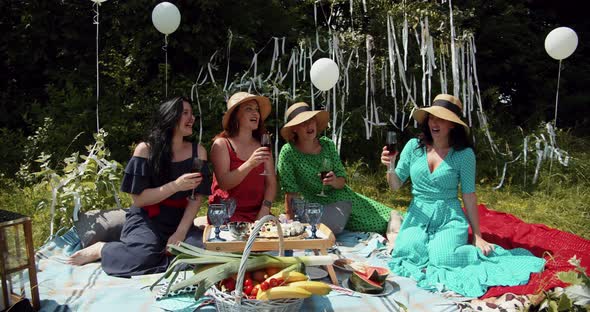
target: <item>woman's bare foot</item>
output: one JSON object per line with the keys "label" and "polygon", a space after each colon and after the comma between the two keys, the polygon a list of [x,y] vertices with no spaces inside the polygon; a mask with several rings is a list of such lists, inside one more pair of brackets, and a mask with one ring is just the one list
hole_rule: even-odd
{"label": "woman's bare foot", "polygon": [[93,262],[101,258],[101,252],[105,242],[98,242],[94,244],[76,252],[68,259],[67,263],[74,265],[83,265],[87,263]]}

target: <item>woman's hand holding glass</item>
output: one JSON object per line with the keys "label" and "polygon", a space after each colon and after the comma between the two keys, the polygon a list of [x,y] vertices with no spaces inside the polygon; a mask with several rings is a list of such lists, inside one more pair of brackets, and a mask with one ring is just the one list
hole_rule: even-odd
{"label": "woman's hand holding glass", "polygon": [[393,172],[394,168],[391,167],[394,166],[395,160],[397,157],[399,153],[398,151],[393,152],[390,152],[387,146],[384,146],[381,155],[381,163],[385,165],[388,169],[388,172]]}
{"label": "woman's hand holding glass", "polygon": [[202,181],[202,177],[201,173],[186,173],[177,178],[173,183],[177,192],[180,191],[186,191],[194,189],[198,187]]}
{"label": "woman's hand holding glass", "polygon": [[263,163],[271,159],[271,156],[270,149],[266,147],[259,147],[253,152],[247,162],[249,162],[250,163],[252,168],[256,167],[262,163]]}

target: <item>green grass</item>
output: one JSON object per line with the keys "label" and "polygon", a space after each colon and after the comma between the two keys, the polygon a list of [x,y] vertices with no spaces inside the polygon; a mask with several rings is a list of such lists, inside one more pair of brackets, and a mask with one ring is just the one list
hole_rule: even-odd
{"label": "green grass", "polygon": [[[529,223],[541,223],[553,228],[573,233],[590,240],[590,183],[584,182],[574,183],[568,183],[560,173],[556,173],[551,179],[547,178],[541,180],[533,191],[530,185],[526,188],[519,185],[507,185],[498,190],[494,190],[494,185],[486,184],[481,184],[477,186],[478,203],[484,204],[491,209],[512,214]],[[390,191],[386,182],[384,169],[377,173],[368,172],[361,163],[348,165],[349,177],[349,184],[353,190],[382,202],[395,209],[405,210],[411,201],[410,184],[405,185],[397,192]]]}
{"label": "green grass", "polygon": [[[499,190],[494,190],[492,183],[498,183],[494,178],[481,179],[477,188],[478,202],[487,205],[490,209],[510,213],[530,223],[540,223],[590,239],[590,182],[587,177],[590,160],[590,154],[575,155],[569,168],[564,168],[554,165],[550,179],[547,167],[542,173],[542,177],[537,185],[524,187],[522,181],[508,180],[505,186]],[[10,210],[32,216],[35,247],[41,246],[49,236],[51,191],[40,184],[22,188],[12,180],[5,177],[0,177],[0,209]],[[411,199],[410,184],[395,193],[389,190],[385,178],[385,167],[378,168],[377,172],[370,170],[367,165],[360,162],[345,164],[348,172],[348,184],[354,190],[398,210],[406,210]],[[277,215],[284,212],[284,195],[279,191],[272,208],[273,214]],[[69,228],[72,222],[66,218],[56,220],[55,229]],[[130,199],[126,194],[120,193],[124,206],[128,206]],[[206,203],[204,203],[198,215],[206,215]]]}

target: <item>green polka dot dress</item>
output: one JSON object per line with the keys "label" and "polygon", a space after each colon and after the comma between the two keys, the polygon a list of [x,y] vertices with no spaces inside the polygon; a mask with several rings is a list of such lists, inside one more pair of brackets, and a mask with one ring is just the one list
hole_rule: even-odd
{"label": "green polka dot dress", "polygon": [[320,137],[319,142],[322,148],[320,154],[306,154],[299,151],[290,143],[284,145],[281,150],[278,161],[279,180],[282,190],[286,192],[300,193],[307,201],[320,203],[324,205],[340,201],[350,201],[352,205],[352,211],[346,226],[349,231],[367,231],[381,233],[385,233],[390,216],[391,208],[355,192],[347,186],[341,189],[335,189],[330,186],[324,186],[324,192],[328,197],[315,196],[322,191],[322,182],[318,176],[323,158],[329,158],[336,176],[346,178],[346,173],[333,141],[326,137]]}
{"label": "green polka dot dress", "polygon": [[495,251],[486,256],[476,247],[468,243],[468,220],[462,209],[458,196],[459,183],[464,194],[475,192],[475,156],[473,150],[469,148],[458,151],[451,149],[439,166],[431,173],[428,166],[425,148],[418,148],[418,139],[411,139],[404,148],[395,171],[402,182],[411,177],[413,198],[395,243],[395,248],[392,255],[393,259],[389,264],[392,271],[399,275],[416,279],[420,287],[433,290],[447,289],[468,297],[478,297],[484,294],[488,287],[497,285],[510,286],[527,284],[531,272],[540,272],[546,262],[541,258],[534,257],[529,251],[520,248],[507,250],[495,245]]}

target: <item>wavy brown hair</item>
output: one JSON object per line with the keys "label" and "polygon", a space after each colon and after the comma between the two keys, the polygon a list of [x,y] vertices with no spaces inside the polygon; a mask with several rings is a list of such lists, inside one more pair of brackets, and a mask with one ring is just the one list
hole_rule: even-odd
{"label": "wavy brown hair", "polygon": [[[214,137],[213,140],[214,141],[218,138],[229,138],[233,137],[237,135],[239,131],[239,123],[237,119],[237,115],[242,106],[238,105],[231,113],[228,121],[228,130],[225,129]],[[253,137],[260,141],[263,134],[267,132],[264,123],[262,116],[260,116],[258,126],[258,128],[252,132]]]}

